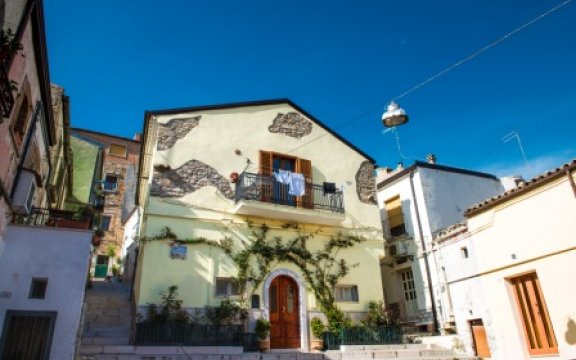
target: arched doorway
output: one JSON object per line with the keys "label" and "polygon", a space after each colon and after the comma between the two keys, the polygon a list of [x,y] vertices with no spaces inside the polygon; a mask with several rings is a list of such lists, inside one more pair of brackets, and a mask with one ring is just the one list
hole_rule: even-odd
{"label": "arched doorway", "polygon": [[270,345],[272,349],[282,349],[301,348],[300,323],[300,300],[298,285],[295,280],[288,276],[281,275],[274,278],[271,283],[268,290],[269,308],[269,317],[271,325],[270,336]]}

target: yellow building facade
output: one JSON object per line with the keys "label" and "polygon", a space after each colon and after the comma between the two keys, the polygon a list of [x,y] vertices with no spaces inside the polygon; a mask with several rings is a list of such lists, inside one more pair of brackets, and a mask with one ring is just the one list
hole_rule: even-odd
{"label": "yellow building facade", "polygon": [[[137,200],[142,214],[138,251],[139,256],[135,282],[135,301],[139,311],[144,314],[147,304],[160,302],[160,292],[175,284],[184,307],[189,310],[218,305],[222,299],[239,300],[249,308],[251,329],[257,317],[272,319],[271,347],[308,349],[310,336],[309,323],[312,317],[321,315],[321,305],[310,278],[316,276],[320,263],[324,275],[337,274],[333,295],[336,305],[353,319],[361,319],[368,308],[368,302],[382,300],[383,294],[378,260],[384,255],[382,231],[373,178],[374,161],[289,100],[259,102],[146,112]],[[246,273],[241,273],[237,255],[247,248],[253,249],[256,241],[263,241],[276,250],[276,256],[250,256]],[[274,343],[274,338],[285,324],[293,326],[292,332]],[[300,257],[313,256],[307,262]],[[245,279],[244,285],[239,285],[238,279]],[[342,242],[353,242],[341,248]]]}

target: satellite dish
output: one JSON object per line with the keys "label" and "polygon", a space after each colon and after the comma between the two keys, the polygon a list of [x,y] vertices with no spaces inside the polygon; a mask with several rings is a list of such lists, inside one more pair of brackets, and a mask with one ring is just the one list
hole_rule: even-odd
{"label": "satellite dish", "polygon": [[388,128],[396,127],[397,126],[402,125],[408,122],[408,117],[404,109],[400,108],[398,104],[393,101],[387,106],[387,109],[382,116],[382,121],[384,126]]}

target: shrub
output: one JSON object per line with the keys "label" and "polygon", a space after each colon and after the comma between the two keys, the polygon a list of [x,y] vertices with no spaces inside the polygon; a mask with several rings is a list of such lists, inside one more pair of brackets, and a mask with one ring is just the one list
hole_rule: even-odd
{"label": "shrub", "polygon": [[368,313],[366,317],[362,322],[363,325],[370,328],[377,328],[381,326],[389,325],[393,325],[393,320],[391,314],[386,308],[383,301],[381,300],[379,301],[370,301],[368,305],[369,307]]}
{"label": "shrub", "polygon": [[265,340],[268,336],[271,326],[270,322],[267,320],[263,318],[259,318],[256,322],[255,329],[256,336],[261,340]]}
{"label": "shrub", "polygon": [[323,339],[322,338],[324,331],[325,333],[326,327],[320,318],[316,317],[314,317],[311,321],[311,328],[313,336],[319,339]]}
{"label": "shrub", "polygon": [[328,320],[328,331],[335,333],[339,333],[343,329],[352,327],[352,321],[350,318],[346,317],[342,310],[336,307],[334,307],[324,312]]}

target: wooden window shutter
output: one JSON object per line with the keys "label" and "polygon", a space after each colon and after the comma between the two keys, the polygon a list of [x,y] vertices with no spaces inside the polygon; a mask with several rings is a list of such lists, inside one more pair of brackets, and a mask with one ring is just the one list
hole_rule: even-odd
{"label": "wooden window shutter", "polygon": [[273,189],[273,180],[269,177],[273,176],[272,161],[272,153],[267,151],[260,151],[259,175],[261,175],[260,182],[261,201],[267,202],[272,199]]}
{"label": "wooden window shutter", "polygon": [[271,176],[272,174],[272,153],[267,151],[260,151],[260,170],[259,168],[260,175],[267,176]]}
{"label": "wooden window shutter", "polygon": [[403,225],[404,224],[404,220],[402,212],[400,196],[397,196],[385,201],[385,207],[387,214],[388,219],[389,227],[392,228]]}
{"label": "wooden window shutter", "polygon": [[310,160],[302,159],[297,159],[297,165],[296,172],[303,174],[305,179],[305,195],[301,197],[298,201],[299,206],[306,208],[314,208],[313,193],[313,189],[312,166]]}

